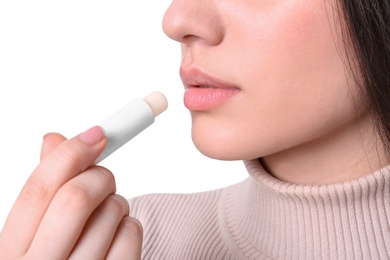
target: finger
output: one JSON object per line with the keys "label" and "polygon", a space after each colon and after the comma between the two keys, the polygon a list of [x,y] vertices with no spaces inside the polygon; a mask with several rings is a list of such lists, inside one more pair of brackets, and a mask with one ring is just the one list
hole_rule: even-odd
{"label": "finger", "polygon": [[63,259],[68,257],[79,237],[88,219],[96,208],[111,194],[115,193],[115,181],[112,173],[102,167],[95,166],[89,168],[81,174],[75,177],[64,185],[58,192],[52,201],[37,231],[28,253],[28,255],[38,256],[38,259]]}
{"label": "finger", "polygon": [[141,223],[137,219],[130,217],[124,217],[121,222],[116,233],[112,244],[106,257],[106,259],[113,259],[111,260],[121,259],[126,260],[124,259],[134,260],[141,259],[142,247],[143,233],[143,229]]}
{"label": "finger", "polygon": [[48,154],[55,149],[58,145],[68,139],[65,138],[65,137],[59,134],[55,133],[49,133],[44,136],[44,138],[41,149],[40,160],[43,160],[46,155]]}
{"label": "finger", "polygon": [[106,143],[102,130],[98,127],[94,127],[84,133],[69,140],[63,142],[54,149],[51,153],[46,155],[42,161],[34,171],[23,188],[10,212],[5,224],[0,238],[3,244],[10,248],[14,248],[15,253],[21,254],[27,251],[38,227],[51,201],[56,193],[62,185],[81,172],[94,162],[104,148]]}
{"label": "finger", "polygon": [[117,195],[110,195],[105,200],[94,212],[89,219],[78,241],[71,254],[70,259],[104,259],[113,239],[118,226],[123,218],[124,217],[129,215],[129,205],[127,200],[121,196]]}

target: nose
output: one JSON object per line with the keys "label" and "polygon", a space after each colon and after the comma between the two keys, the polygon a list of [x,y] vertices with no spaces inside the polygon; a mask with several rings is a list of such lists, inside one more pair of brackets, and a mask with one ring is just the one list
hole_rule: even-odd
{"label": "nose", "polygon": [[173,0],[166,12],[163,19],[163,30],[167,36],[174,40],[182,43],[188,45],[194,42],[201,42],[207,45],[217,45],[222,42],[224,34],[222,17],[218,12],[218,8],[214,5],[212,0]]}

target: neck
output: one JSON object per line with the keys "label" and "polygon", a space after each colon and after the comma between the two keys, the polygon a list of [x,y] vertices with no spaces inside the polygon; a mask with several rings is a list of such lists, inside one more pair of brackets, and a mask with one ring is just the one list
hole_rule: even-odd
{"label": "neck", "polygon": [[267,171],[280,180],[292,183],[301,184],[329,184],[339,182],[348,181],[371,173],[387,165],[386,153],[382,143],[375,132],[373,125],[368,115],[364,115],[358,120],[348,123],[321,137],[311,141],[271,155],[266,156],[260,159]]}

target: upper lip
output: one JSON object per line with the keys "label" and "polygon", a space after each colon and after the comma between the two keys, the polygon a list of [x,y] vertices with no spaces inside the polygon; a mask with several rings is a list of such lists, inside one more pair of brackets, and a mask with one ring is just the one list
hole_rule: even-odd
{"label": "upper lip", "polygon": [[187,89],[193,87],[200,87],[205,86],[203,87],[220,88],[224,88],[237,89],[237,86],[234,85],[226,82],[222,80],[209,75],[196,68],[192,68],[186,69],[182,67],[180,69],[180,76],[183,83],[185,89]]}

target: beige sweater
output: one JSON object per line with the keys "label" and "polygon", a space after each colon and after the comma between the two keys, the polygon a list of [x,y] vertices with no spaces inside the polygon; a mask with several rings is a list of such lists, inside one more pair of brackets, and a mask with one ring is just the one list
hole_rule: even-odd
{"label": "beige sweater", "polygon": [[163,260],[226,259],[368,259],[390,259],[390,168],[385,168],[368,176],[349,182],[330,185],[313,186],[309,185],[296,185],[282,182],[267,174],[257,160],[244,162],[250,175],[245,181],[223,189],[208,192],[192,194],[159,194],[142,196],[131,200],[132,214],[140,220],[144,227],[143,259]]}

